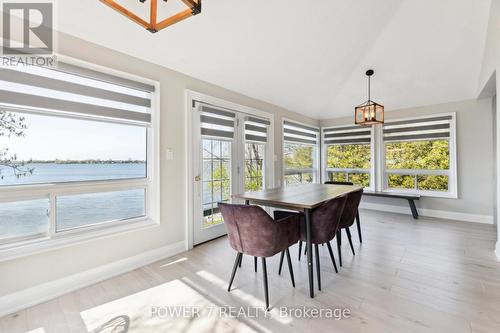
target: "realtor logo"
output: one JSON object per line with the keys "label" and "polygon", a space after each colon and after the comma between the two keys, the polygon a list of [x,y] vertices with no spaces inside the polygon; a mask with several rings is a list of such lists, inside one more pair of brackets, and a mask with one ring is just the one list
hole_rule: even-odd
{"label": "realtor logo", "polygon": [[53,26],[53,3],[49,2],[31,3],[7,2],[3,2],[2,6],[3,16],[3,43],[2,50],[4,55],[24,55],[28,54],[35,55],[47,55],[52,54],[54,41]]}

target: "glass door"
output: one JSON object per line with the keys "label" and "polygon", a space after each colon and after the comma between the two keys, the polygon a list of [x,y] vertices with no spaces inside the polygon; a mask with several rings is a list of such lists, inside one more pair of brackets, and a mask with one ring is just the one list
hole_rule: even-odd
{"label": "glass door", "polygon": [[196,108],[193,120],[194,150],[197,154],[194,159],[194,165],[195,177],[194,182],[193,241],[194,245],[222,236],[226,233],[218,203],[222,202],[229,203],[233,202],[231,198],[232,194],[241,192],[262,190],[267,187],[266,162],[268,158],[267,141],[268,121],[248,116],[242,113],[199,103]]}

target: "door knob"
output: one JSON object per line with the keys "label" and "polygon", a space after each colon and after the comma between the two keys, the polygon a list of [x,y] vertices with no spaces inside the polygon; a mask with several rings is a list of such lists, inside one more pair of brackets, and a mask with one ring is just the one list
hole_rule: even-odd
{"label": "door knob", "polygon": [[201,178],[199,175],[195,177],[195,181],[197,182],[201,180]]}

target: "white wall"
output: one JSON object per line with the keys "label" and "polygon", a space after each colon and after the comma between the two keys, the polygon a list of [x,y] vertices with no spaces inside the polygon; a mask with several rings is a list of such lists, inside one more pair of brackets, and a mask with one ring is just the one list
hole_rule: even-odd
{"label": "white wall", "polygon": [[[422,215],[437,216],[443,212],[450,217],[457,216],[456,218],[464,217],[465,220],[473,220],[492,223],[493,219],[493,187],[492,183],[493,175],[493,124],[491,108],[492,102],[491,97],[479,100],[471,100],[391,111],[386,112],[386,120],[409,117],[450,112],[457,112],[457,154],[458,188],[458,199],[438,198],[425,197],[415,203],[422,211]],[[371,204],[382,204],[403,207],[397,210],[409,212],[408,203],[402,200],[382,198],[364,198],[363,202]],[[327,126],[353,123],[353,118],[349,117],[321,121],[321,126]]]}
{"label": "white wall", "polygon": [[[318,126],[319,122],[276,106],[238,94],[179,73],[64,34],[58,34],[59,52],[61,54],[129,73],[160,81],[161,85],[161,127],[160,131],[161,167],[161,225],[155,228],[129,232],[68,247],[12,260],[0,263],[0,297],[8,294],[71,275],[150,251],[185,241],[186,207],[185,193],[186,183],[185,144],[186,140],[185,125],[186,112],[185,105],[185,90],[189,89],[236,103],[273,113],[275,117],[275,152],[279,157],[282,153],[281,140],[282,131],[281,122],[284,117]],[[165,152],[167,148],[173,148],[175,159],[170,161],[165,160]],[[277,180],[283,176],[280,157],[275,166]]]}
{"label": "white wall", "polygon": [[[479,79],[478,94],[489,96],[500,96],[500,0],[492,0],[491,4],[487,35],[483,60]],[[495,152],[497,157],[500,156],[500,126],[500,103],[496,102],[496,147]],[[500,195],[500,165],[496,162],[496,193]],[[500,262],[500,229],[497,223],[497,234],[496,255]],[[496,220],[500,222],[500,212],[498,208],[500,205],[500,196],[496,195]]]}

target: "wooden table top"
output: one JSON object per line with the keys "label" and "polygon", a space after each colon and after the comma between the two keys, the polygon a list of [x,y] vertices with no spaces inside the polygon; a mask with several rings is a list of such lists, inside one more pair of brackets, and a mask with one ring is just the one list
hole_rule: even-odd
{"label": "wooden table top", "polygon": [[248,200],[252,203],[267,206],[285,208],[295,210],[311,209],[319,206],[324,202],[344,195],[362,189],[362,186],[339,185],[307,184],[254,192],[249,192],[233,195],[233,198]]}

